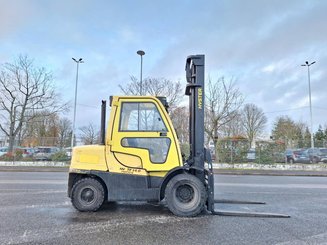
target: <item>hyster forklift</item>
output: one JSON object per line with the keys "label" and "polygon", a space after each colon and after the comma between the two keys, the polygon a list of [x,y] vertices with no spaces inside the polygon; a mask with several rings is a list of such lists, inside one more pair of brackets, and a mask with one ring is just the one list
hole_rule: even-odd
{"label": "hyster forklift", "polygon": [[290,217],[282,214],[217,211],[213,208],[215,203],[249,204],[265,204],[261,202],[226,200],[214,200],[214,177],[210,152],[204,148],[204,107],[205,99],[204,76],[204,55],[194,55],[188,57],[186,61],[186,74],[187,84],[185,93],[189,98],[189,131],[190,157],[184,163],[176,133],[168,113],[168,103],[164,97],[142,96],[110,96],[111,115],[105,132],[106,112],[106,102],[102,100],[101,121],[101,145],[95,145],[74,147],[69,173],[68,188],[68,195],[71,199],[73,206],[80,211],[97,211],[105,201],[141,201],[156,202],[166,204],[172,213],[179,216],[196,216],[205,209],[212,214],[233,216],[278,217]]}

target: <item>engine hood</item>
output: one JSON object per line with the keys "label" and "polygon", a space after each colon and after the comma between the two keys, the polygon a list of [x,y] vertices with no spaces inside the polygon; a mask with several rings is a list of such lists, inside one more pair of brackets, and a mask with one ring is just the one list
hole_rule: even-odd
{"label": "engine hood", "polygon": [[105,156],[105,146],[103,145],[89,145],[85,146],[78,146],[73,148],[71,164],[70,168],[70,172],[78,172],[78,170],[94,170],[107,171],[108,169]]}

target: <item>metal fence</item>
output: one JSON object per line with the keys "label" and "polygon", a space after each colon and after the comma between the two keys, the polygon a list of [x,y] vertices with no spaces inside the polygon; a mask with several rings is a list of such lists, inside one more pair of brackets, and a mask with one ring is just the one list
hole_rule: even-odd
{"label": "metal fence", "polygon": [[[71,137],[67,137],[63,138],[59,137],[24,137],[24,139],[16,139],[14,143],[14,147],[17,148],[26,148],[31,147],[31,148],[40,146],[53,147],[64,148],[71,147]],[[7,137],[0,137],[0,147],[8,147],[9,145],[9,138]],[[76,137],[75,140],[74,145],[84,145],[83,140],[81,137]]]}
{"label": "metal fence", "polygon": [[[222,163],[242,163],[253,162],[261,164],[282,163],[287,162],[286,151],[290,149],[295,150],[300,150],[304,155],[306,150],[310,148],[310,141],[307,142],[294,140],[290,142],[277,141],[271,140],[263,140],[255,142],[255,147],[251,148],[249,140],[240,140],[226,139],[224,140],[219,140],[217,144],[217,149],[212,148],[210,149],[213,156],[215,162]],[[321,141],[315,141],[314,148],[327,148],[327,140]],[[304,160],[303,163],[307,163]]]}

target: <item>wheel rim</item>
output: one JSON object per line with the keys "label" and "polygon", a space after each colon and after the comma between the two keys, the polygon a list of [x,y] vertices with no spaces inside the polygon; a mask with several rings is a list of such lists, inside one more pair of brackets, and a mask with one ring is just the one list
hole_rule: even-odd
{"label": "wheel rim", "polygon": [[192,186],[185,184],[180,186],[179,186],[176,191],[176,197],[179,202],[184,203],[188,203],[192,201],[194,197],[194,190]]}
{"label": "wheel rim", "polygon": [[176,208],[187,210],[192,210],[198,205],[199,201],[199,195],[198,191],[195,186],[194,186],[190,183],[184,183],[179,185],[178,185],[174,192],[175,198],[175,204]]}
{"label": "wheel rim", "polygon": [[91,205],[95,202],[96,198],[96,190],[92,187],[85,187],[87,188],[83,188],[80,193],[80,198],[81,202],[85,205]]}

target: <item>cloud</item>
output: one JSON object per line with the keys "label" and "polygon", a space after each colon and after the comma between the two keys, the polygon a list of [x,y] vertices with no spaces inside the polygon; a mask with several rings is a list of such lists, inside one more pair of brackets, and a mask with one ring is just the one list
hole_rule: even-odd
{"label": "cloud", "polygon": [[29,21],[28,20],[32,18],[34,13],[35,13],[34,5],[32,3],[25,1],[21,1],[13,0],[11,1],[2,1],[1,3],[0,14],[0,37],[4,38],[21,30],[28,25]]}
{"label": "cloud", "polygon": [[[206,54],[206,71],[211,74],[226,75],[237,78],[237,82],[247,101],[256,103],[267,111],[280,110],[287,108],[298,107],[306,105],[308,90],[306,71],[300,66],[306,59],[319,60],[320,65],[312,68],[316,70],[323,69],[323,64],[327,65],[326,58],[327,29],[326,2],[316,1],[275,1],[268,4],[264,1],[225,1],[215,4],[211,2],[207,6],[205,13],[199,12],[196,18],[190,19],[186,27],[183,39],[172,45],[166,50],[154,69],[156,73],[179,77],[183,74],[183,63],[187,55],[191,54],[202,53]],[[316,104],[321,105],[327,100],[327,94],[323,91],[327,90],[326,76],[322,74],[312,84],[313,97]],[[314,117],[316,122],[327,122],[326,114],[316,113]],[[301,117],[301,113],[291,112],[295,119]]]}
{"label": "cloud", "polygon": [[[55,71],[56,82],[63,92],[63,96],[71,101],[73,97],[75,69],[70,57],[83,57],[85,61],[80,70],[80,104],[97,106],[100,99],[119,92],[118,85],[128,83],[130,75],[139,75],[139,58],[136,54],[137,49],[142,49],[147,53],[144,57],[144,76],[163,77],[173,80],[185,81],[184,67],[186,56],[193,54],[206,54],[206,73],[214,79],[221,76],[235,79],[247,102],[255,103],[267,112],[278,111],[282,112],[269,114],[269,118],[272,122],[276,115],[290,113],[294,119],[301,118],[307,120],[305,109],[288,111],[284,110],[306,106],[308,87],[306,69],[300,66],[305,60],[314,60],[318,62],[312,67],[312,90],[314,107],[323,107],[327,97],[327,76],[325,70],[327,63],[327,5],[327,1],[291,0],[287,1],[281,0],[271,1],[253,0],[249,1],[237,0],[206,1],[206,5],[198,1],[187,0],[175,1],[99,1],[95,4],[88,0],[79,1],[79,3],[60,0],[56,1],[42,1],[32,0],[27,2],[23,1],[5,1],[0,8],[0,36],[5,37],[0,48],[0,55],[18,54],[17,52],[27,53]],[[327,114],[321,109],[314,108],[314,120],[317,124],[327,122]],[[94,110],[85,107],[86,113],[79,114],[82,122],[96,117]]]}

